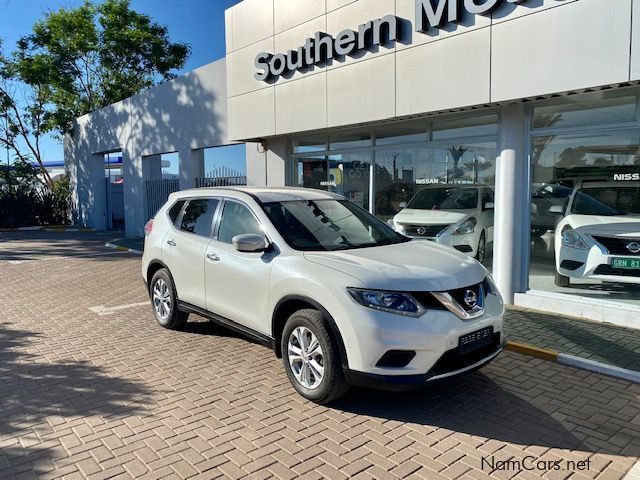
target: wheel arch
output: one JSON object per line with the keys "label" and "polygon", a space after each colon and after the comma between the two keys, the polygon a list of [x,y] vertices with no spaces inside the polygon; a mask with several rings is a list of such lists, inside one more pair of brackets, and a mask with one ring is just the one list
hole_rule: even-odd
{"label": "wheel arch", "polygon": [[157,271],[164,268],[168,271],[171,277],[171,273],[168,267],[162,261],[158,260],[152,260],[149,264],[147,268],[147,273],[146,280],[147,290],[149,290],[151,280]]}
{"label": "wheel arch", "polygon": [[343,339],[335,321],[329,312],[318,302],[308,297],[299,295],[287,295],[278,301],[272,315],[272,324],[271,329],[274,342],[274,351],[277,357],[282,357],[281,346],[281,340],[282,334],[285,324],[288,319],[294,312],[305,309],[314,309],[321,312],[328,326],[330,332],[337,344],[340,355],[343,368],[348,368],[348,359]]}

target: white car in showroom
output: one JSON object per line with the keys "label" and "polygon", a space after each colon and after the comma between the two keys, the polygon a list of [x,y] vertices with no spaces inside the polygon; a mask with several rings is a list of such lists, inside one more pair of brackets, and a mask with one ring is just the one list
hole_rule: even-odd
{"label": "white car in showroom", "polygon": [[[294,388],[306,398],[321,404],[344,395],[349,385],[395,389],[406,389],[472,371],[490,362],[503,349],[503,302],[487,270],[479,262],[448,247],[419,241],[400,235],[379,219],[339,195],[311,189],[240,187],[186,190],[174,193],[147,225],[142,270],[157,323],[168,329],[182,328],[192,312],[231,328],[273,349],[283,359],[284,369]],[[251,366],[262,361],[248,349],[239,352]]]}
{"label": "white car in showroom", "polygon": [[557,286],[568,287],[571,279],[595,279],[610,282],[631,283],[640,284],[640,187],[638,183],[618,182],[599,182],[597,183],[586,183],[574,191],[565,207],[559,206],[549,209],[553,213],[564,216],[557,227],[555,241],[556,274],[555,281]]}
{"label": "white car in showroom", "polygon": [[434,185],[426,187],[415,194],[408,203],[400,203],[401,210],[391,221],[395,230],[404,235],[414,238],[429,240],[452,247],[481,261],[486,258],[487,245],[493,241],[494,211],[494,191],[486,186],[452,185]]}

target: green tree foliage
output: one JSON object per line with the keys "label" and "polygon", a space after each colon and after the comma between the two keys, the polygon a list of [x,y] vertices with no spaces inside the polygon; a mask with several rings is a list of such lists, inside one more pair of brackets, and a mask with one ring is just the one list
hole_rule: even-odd
{"label": "green tree foliage", "polygon": [[[12,55],[5,54],[0,43],[0,117],[4,117],[5,123],[0,118],[0,147],[9,147],[16,158],[24,160],[34,159],[42,165],[39,142],[43,136],[52,134],[61,139],[64,134],[70,131],[75,118],[136,94],[145,89],[174,77],[173,70],[183,67],[190,53],[189,44],[170,42],[166,27],[153,22],[150,17],[132,10],[129,0],[106,0],[100,3],[87,0],[82,6],[48,13],[34,25],[32,34],[20,38]],[[46,183],[52,186],[51,179],[42,171]]]}

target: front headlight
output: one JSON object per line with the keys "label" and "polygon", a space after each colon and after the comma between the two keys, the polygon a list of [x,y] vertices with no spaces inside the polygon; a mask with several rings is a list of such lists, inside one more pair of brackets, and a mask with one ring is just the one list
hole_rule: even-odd
{"label": "front headlight", "polygon": [[392,219],[391,219],[386,223],[397,232],[403,234],[405,233],[404,228],[404,227]]}
{"label": "front headlight", "polygon": [[405,293],[380,291],[376,290],[369,290],[354,288],[346,288],[352,297],[360,304],[366,307],[387,312],[406,316],[419,317],[425,313],[426,311],[412,295]]}
{"label": "front headlight", "polygon": [[562,245],[565,246],[578,249],[589,249],[588,245],[587,245],[576,231],[572,229],[565,229],[562,234]]}
{"label": "front headlight", "polygon": [[452,235],[464,235],[473,233],[477,224],[477,220],[473,217],[471,217],[460,224],[452,233]]}

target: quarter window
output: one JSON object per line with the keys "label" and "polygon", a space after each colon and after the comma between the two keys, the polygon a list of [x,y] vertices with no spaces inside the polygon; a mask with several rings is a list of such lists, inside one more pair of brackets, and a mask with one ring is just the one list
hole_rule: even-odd
{"label": "quarter window", "polygon": [[178,217],[183,207],[186,202],[185,200],[181,200],[177,202],[169,209],[168,215],[172,223],[177,227],[178,225]]}
{"label": "quarter window", "polygon": [[195,199],[189,201],[182,217],[180,230],[206,237],[210,237],[212,232],[212,220],[218,204],[218,200],[214,199]]}
{"label": "quarter window", "polygon": [[225,243],[231,243],[234,236],[245,234],[264,234],[263,229],[250,210],[245,206],[237,202],[229,201],[225,203],[218,233],[218,240]]}

